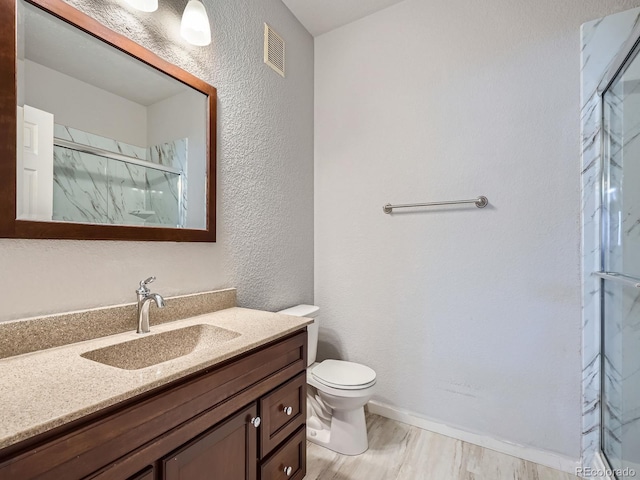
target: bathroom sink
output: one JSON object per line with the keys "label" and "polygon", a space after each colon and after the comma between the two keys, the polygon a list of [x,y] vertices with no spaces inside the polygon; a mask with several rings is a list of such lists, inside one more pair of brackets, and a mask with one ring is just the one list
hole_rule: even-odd
{"label": "bathroom sink", "polygon": [[86,352],[80,356],[93,361],[126,370],[137,370],[190,354],[199,348],[214,346],[231,340],[241,335],[240,333],[210,325],[201,324],[159,333],[142,336],[137,339]]}

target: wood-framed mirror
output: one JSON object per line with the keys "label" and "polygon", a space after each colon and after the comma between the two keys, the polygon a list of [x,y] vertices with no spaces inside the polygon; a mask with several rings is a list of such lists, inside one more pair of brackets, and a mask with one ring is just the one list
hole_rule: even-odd
{"label": "wood-framed mirror", "polygon": [[214,242],[216,221],[216,89],[204,81],[165,60],[121,34],[115,32],[61,0],[3,0],[0,4],[0,213],[0,238],[115,240]]}

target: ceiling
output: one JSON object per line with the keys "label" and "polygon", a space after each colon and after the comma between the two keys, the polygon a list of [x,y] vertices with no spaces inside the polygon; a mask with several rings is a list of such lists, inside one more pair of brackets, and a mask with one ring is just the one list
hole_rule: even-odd
{"label": "ceiling", "polygon": [[364,17],[402,1],[403,0],[283,0],[284,3],[304,26],[314,37]]}

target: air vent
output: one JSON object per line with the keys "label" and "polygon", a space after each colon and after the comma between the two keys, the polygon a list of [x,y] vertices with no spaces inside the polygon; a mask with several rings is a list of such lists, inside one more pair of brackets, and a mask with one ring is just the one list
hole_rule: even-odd
{"label": "air vent", "polygon": [[264,62],[283,77],[285,76],[285,43],[282,37],[273,30],[269,25],[265,23],[264,38]]}

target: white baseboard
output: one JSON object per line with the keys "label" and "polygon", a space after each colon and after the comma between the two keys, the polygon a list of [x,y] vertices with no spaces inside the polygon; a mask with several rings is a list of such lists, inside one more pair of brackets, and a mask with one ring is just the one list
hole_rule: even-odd
{"label": "white baseboard", "polygon": [[502,440],[495,439],[487,436],[473,433],[457,428],[448,426],[426,418],[414,413],[376,401],[370,401],[367,406],[369,412],[378,415],[436,433],[473,444],[492,450],[509,455],[575,475],[580,464],[579,460],[543,450],[515,444]]}

